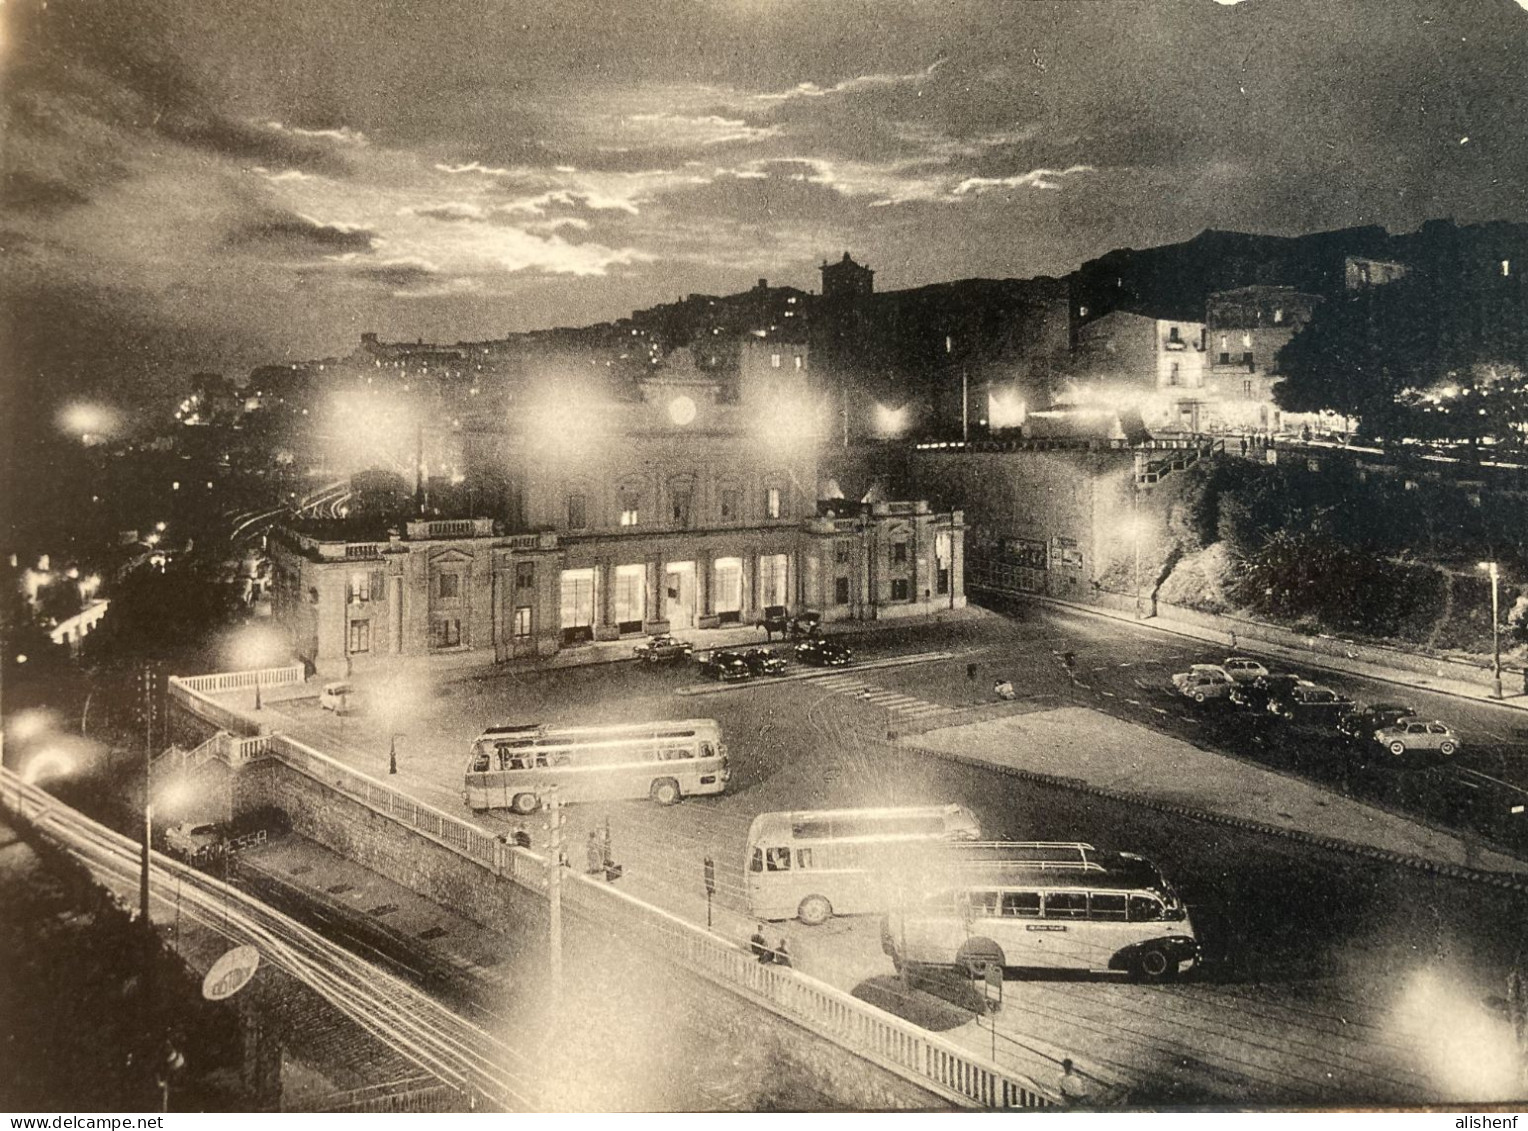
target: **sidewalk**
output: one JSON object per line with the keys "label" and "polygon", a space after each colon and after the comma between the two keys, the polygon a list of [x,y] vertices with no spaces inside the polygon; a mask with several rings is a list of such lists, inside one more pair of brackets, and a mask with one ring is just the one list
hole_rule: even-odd
{"label": "sidewalk", "polygon": [[1193,818],[1214,819],[1331,848],[1351,850],[1404,863],[1421,861],[1441,869],[1507,873],[1528,884],[1528,862],[1479,845],[1466,837],[1438,830],[1306,781],[1200,748],[1149,728],[1081,707],[1065,707],[927,732],[906,744],[965,763],[995,766],[1069,788],[1133,800]]}
{"label": "sidewalk", "polygon": [[1516,671],[1503,670],[1504,697],[1499,700],[1493,697],[1489,688],[1440,675],[1424,675],[1353,657],[1339,657],[1250,635],[1230,627],[1220,631],[1189,623],[1165,613],[1139,620],[1132,613],[1036,595],[1025,595],[1024,600],[1082,614],[1100,617],[1134,625],[1138,627],[1223,645],[1230,649],[1247,649],[1310,667],[1426,690],[1516,710],[1528,712],[1528,695],[1521,691],[1520,676]]}

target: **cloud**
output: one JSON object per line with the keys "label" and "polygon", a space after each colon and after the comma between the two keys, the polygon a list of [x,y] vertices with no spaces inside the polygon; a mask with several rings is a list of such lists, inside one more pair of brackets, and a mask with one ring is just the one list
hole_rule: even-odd
{"label": "cloud", "polygon": [[368,252],[373,249],[376,232],[334,224],[326,224],[295,213],[278,213],[272,212],[240,225],[229,232],[224,242],[231,247],[277,251],[287,254],[332,254],[338,252]]}
{"label": "cloud", "polygon": [[948,61],[941,57],[925,68],[914,72],[902,74],[868,74],[849,78],[825,88],[813,82],[804,82],[787,91],[757,94],[752,97],[756,102],[768,104],[800,99],[816,99],[871,90],[917,85],[930,77]]}
{"label": "cloud", "polygon": [[410,290],[426,283],[434,282],[441,272],[434,265],[417,260],[399,260],[358,266],[346,265],[343,269],[343,276],[348,279],[385,288],[392,291]]}
{"label": "cloud", "polygon": [[960,182],[952,191],[953,195],[979,194],[996,189],[1023,187],[1047,190],[1058,190],[1061,186],[1058,179],[1080,173],[1097,171],[1090,165],[1074,165],[1064,169],[1038,168],[1025,173],[1000,178],[984,177],[970,177]]}
{"label": "cloud", "polygon": [[89,196],[74,186],[63,181],[32,174],[24,170],[7,170],[0,184],[0,208],[46,216],[88,203]]}

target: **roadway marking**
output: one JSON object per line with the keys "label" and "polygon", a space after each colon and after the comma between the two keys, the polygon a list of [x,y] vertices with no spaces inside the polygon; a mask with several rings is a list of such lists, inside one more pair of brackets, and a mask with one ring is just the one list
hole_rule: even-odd
{"label": "roadway marking", "polygon": [[1113,698],[1117,697],[1115,693],[1110,691],[1105,690],[1100,693],[1106,697]]}
{"label": "roadway marking", "polygon": [[1142,705],[1140,701],[1135,699],[1126,698],[1125,701],[1129,704],[1134,705],[1138,707]]}
{"label": "roadway marking", "polygon": [[1169,714],[1167,710],[1153,705],[1150,709],[1159,714],[1165,716]]}

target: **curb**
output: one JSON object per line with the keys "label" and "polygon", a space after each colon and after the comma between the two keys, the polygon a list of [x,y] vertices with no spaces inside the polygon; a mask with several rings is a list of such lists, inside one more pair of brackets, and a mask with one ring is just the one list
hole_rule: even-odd
{"label": "curb", "polygon": [[[1528,695],[1498,699],[1488,695],[1456,690],[1438,685],[1417,673],[1402,673],[1389,669],[1366,671],[1342,665],[1332,657],[1303,650],[1297,646],[1253,638],[1236,646],[1245,652],[1273,649],[1298,653],[1302,658],[1297,661],[1317,670],[1334,672],[1496,707],[1528,713]],[[1195,630],[1189,626],[1176,626],[1157,616],[1139,619],[1107,610],[1036,594],[1027,594],[1017,599],[1208,643],[1223,643],[1214,638],[1211,630]]]}
{"label": "curb", "polygon": [[1266,823],[1247,818],[1240,818],[1165,801],[1139,794],[1089,784],[1080,780],[1020,769],[970,756],[935,750],[914,744],[894,743],[904,749],[978,768],[988,769],[1033,784],[1080,793],[1205,823],[1238,829],[1399,866],[1412,870],[1509,890],[1528,896],[1528,877],[1449,864]]}

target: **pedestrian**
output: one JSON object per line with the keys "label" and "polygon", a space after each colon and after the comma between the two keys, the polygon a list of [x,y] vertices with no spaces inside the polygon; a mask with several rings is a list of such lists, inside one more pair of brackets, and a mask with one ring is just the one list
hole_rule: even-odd
{"label": "pedestrian", "polygon": [[1240,440],[1240,453],[1244,458],[1248,453],[1248,441],[1246,436],[1242,436]]}
{"label": "pedestrian", "polygon": [[1073,1061],[1069,1058],[1062,1060],[1062,1071],[1058,1084],[1058,1089],[1065,1104],[1070,1107],[1077,1107],[1085,1104],[1089,1097],[1089,1089],[1085,1080],[1075,1071]]}
{"label": "pedestrian", "polygon": [[608,871],[614,866],[611,831],[608,817],[603,823],[600,829],[600,843],[603,868]]}
{"label": "pedestrian", "polygon": [[604,850],[598,832],[591,829],[588,839],[586,853],[586,872],[590,875],[604,876],[605,872]]}
{"label": "pedestrian", "polygon": [[793,965],[791,959],[786,938],[782,938],[774,950],[773,961],[775,965],[789,968]]}
{"label": "pedestrian", "polygon": [[770,962],[772,957],[764,932],[764,925],[760,922],[750,940],[750,950],[761,964]]}

